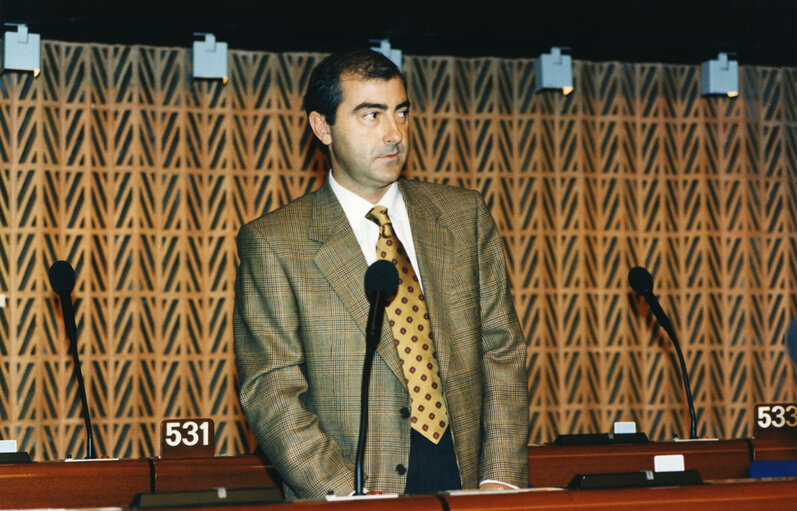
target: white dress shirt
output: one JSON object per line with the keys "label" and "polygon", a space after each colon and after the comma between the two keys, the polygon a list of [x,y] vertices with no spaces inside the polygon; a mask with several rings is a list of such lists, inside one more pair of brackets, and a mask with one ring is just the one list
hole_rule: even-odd
{"label": "white dress shirt", "polygon": [[402,244],[423,289],[423,285],[414,246],[409,218],[405,204],[399,188],[394,181],[377,204],[373,204],[369,201],[343,187],[335,181],[332,170],[329,174],[330,185],[342,208],[353,230],[358,243],[369,266],[377,260],[376,247],[380,232],[379,227],[376,223],[366,218],[367,214],[374,206],[378,205],[386,207],[394,232]]}

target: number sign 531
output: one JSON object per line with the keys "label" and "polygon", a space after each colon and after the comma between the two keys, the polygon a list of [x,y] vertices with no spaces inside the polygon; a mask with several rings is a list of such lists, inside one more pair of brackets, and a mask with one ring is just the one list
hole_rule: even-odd
{"label": "number sign 531", "polygon": [[797,404],[791,403],[779,403],[775,404],[760,404],[755,406],[755,438],[782,438],[787,436],[793,439],[797,433]]}
{"label": "number sign 531", "polygon": [[214,431],[214,425],[212,419],[169,419],[161,422],[161,458],[213,457],[215,452]]}

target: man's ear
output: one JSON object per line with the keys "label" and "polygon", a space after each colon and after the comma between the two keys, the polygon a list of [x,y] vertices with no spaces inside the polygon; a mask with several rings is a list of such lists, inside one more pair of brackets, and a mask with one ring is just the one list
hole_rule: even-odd
{"label": "man's ear", "polygon": [[332,142],[331,131],[330,126],[327,122],[325,116],[313,110],[309,115],[308,120],[311,128],[316,136],[324,145],[329,146]]}

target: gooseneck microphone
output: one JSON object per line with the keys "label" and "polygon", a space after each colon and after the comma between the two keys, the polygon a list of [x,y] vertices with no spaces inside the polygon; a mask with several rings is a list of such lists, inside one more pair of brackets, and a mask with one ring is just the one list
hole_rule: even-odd
{"label": "gooseneck microphone", "polygon": [[86,453],[86,458],[90,459],[95,458],[93,446],[93,435],[87,399],[77,347],[77,333],[74,310],[71,296],[76,280],[75,272],[69,262],[61,260],[54,263],[50,268],[48,274],[51,287],[59,297],[64,321],[65,331],[68,339],[73,361],[73,372],[78,384],[78,392],[81,399],[84,422],[87,434]]}
{"label": "gooseneck microphone", "polygon": [[368,392],[373,359],[380,336],[384,318],[385,308],[389,299],[396,294],[399,280],[398,272],[394,264],[385,260],[378,260],[367,268],[364,279],[364,286],[370,305],[368,318],[366,326],[366,350],[363,371],[361,394],[361,406],[360,423],[355,466],[355,495],[364,495],[363,488],[363,475],[364,453],[368,422]]}
{"label": "gooseneck microphone", "polygon": [[680,365],[690,416],[690,438],[697,439],[697,423],[688,373],[685,361],[676,333],[670,320],[662,309],[657,298],[653,293],[653,279],[648,270],[642,267],[635,267],[630,270],[628,278],[629,284],[637,294],[645,299],[659,324],[669,336],[675,348]]}

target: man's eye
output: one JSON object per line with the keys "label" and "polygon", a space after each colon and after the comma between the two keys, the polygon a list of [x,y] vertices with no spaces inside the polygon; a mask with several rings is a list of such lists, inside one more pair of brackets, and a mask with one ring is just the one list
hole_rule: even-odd
{"label": "man's eye", "polygon": [[364,118],[368,120],[373,120],[377,118],[378,112],[370,112],[365,114]]}
{"label": "man's eye", "polygon": [[402,118],[405,118],[409,116],[409,110],[403,110],[398,112],[397,111],[397,115]]}

